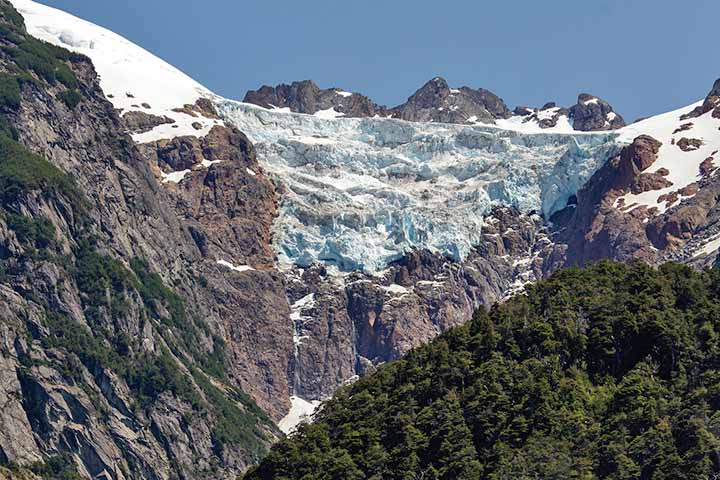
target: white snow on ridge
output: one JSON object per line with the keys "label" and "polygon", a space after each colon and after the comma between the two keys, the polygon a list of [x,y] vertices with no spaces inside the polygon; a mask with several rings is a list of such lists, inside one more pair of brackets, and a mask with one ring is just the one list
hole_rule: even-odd
{"label": "white snow on ridge", "polygon": [[[651,136],[662,143],[656,161],[649,167],[648,172],[655,172],[662,168],[668,169],[669,174],[666,178],[674,185],[663,189],[645,192],[638,194],[628,194],[619,198],[614,205],[618,206],[622,200],[626,206],[634,205],[626,211],[630,211],[640,206],[656,207],[658,215],[662,213],[670,206],[667,201],[659,202],[661,196],[681,189],[701,179],[700,164],[714,152],[720,149],[720,119],[713,118],[710,112],[696,118],[680,120],[681,115],[688,113],[694,108],[702,104],[701,102],[632,124],[619,130],[619,141],[629,143],[638,136],[643,134]],[[676,144],[682,137],[702,140],[703,144],[697,150],[684,151]],[[690,129],[674,133],[682,124],[693,124]],[[716,165],[720,162],[720,158],[716,157]]]}
{"label": "white snow on ridge", "polygon": [[[187,104],[193,104],[201,97],[213,98],[213,93],[179,70],[144,49],[113,32],[64,12],[30,0],[10,0],[16,9],[23,15],[29,33],[34,36],[50,43],[87,56],[92,60],[99,75],[101,88],[115,107],[125,112],[134,110],[160,116],[166,116],[176,121],[174,125],[161,125],[149,133],[133,136],[135,141],[141,143],[182,135],[205,136],[212,126],[221,122],[198,115],[197,117],[173,111]],[[192,127],[193,122],[200,122],[204,128],[199,131]]]}

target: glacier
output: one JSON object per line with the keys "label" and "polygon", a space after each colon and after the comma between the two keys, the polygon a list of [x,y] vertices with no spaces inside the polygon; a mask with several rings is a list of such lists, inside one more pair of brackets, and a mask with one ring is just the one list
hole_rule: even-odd
{"label": "glacier", "polygon": [[[117,109],[127,112],[142,102],[150,106],[144,112],[175,119],[177,124],[160,126],[149,132],[132,136],[139,143],[185,135],[204,136],[219,120],[180,114],[175,107],[195,102],[199,97],[213,99],[223,119],[241,129],[255,143],[260,162],[282,188],[282,203],[273,238],[281,267],[322,262],[343,272],[359,270],[374,274],[411,249],[427,249],[461,261],[478,242],[485,217],[494,205],[510,205],[528,213],[541,213],[546,219],[563,207],[589,177],[627,141],[616,132],[576,133],[567,121],[545,131],[519,117],[497,121],[497,125],[416,123],[386,118],[343,118],[338,112],[322,111],[314,116],[267,109],[221,98],[172,66],[116,34],[65,13],[29,0],[12,0],[25,18],[30,32],[44,40],[84,54],[92,58],[100,74],[102,88]],[[172,172],[161,179],[167,183],[183,181],[184,172]],[[194,129],[193,122],[201,123],[201,131]]]}
{"label": "glacier", "polygon": [[261,164],[282,187],[282,203],[274,237],[281,266],[296,265],[303,267],[322,262],[343,272],[358,271],[377,273],[411,249],[427,249],[461,261],[479,241],[484,219],[494,205],[509,205],[527,213],[540,213],[546,218],[567,205],[568,200],[605,161],[619,151],[618,133],[559,132],[530,133],[483,124],[465,125],[409,122],[388,118],[334,118],[277,111],[216,97],[216,106],[222,118],[238,127],[255,145]]}

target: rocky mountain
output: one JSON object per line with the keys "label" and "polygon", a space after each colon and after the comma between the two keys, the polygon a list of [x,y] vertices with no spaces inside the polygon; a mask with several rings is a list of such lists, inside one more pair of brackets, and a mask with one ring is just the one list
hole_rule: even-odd
{"label": "rocky mountain", "polygon": [[[2,368],[0,426],[0,462],[17,469],[23,466],[39,473],[61,463],[85,478],[232,478],[259,459],[268,445],[281,435],[270,418],[242,389],[263,388],[266,411],[277,418],[290,402],[252,377],[260,372],[252,366],[275,360],[284,347],[289,357],[292,345],[289,332],[283,348],[281,335],[272,335],[271,324],[283,329],[283,308],[288,309],[280,276],[270,271],[267,244],[274,208],[274,189],[258,165],[251,145],[236,129],[215,124],[204,138],[201,151],[211,165],[194,165],[182,192],[162,184],[158,161],[142,153],[124,130],[124,123],[102,90],[90,59],[28,36],[22,18],[9,2],[0,2],[2,34],[2,134],[0,138],[0,319],[0,361]],[[216,261],[222,247],[235,253],[229,260],[249,259],[259,267],[246,278],[238,278]],[[266,357],[242,337],[251,329],[266,337],[261,343],[275,346],[272,357]],[[255,201],[265,197],[266,202],[247,207],[240,182]],[[207,217],[229,215],[220,232]],[[169,162],[173,145],[162,144],[160,157]],[[279,392],[289,389],[278,380]]]}
{"label": "rocky mountain", "polygon": [[264,86],[257,90],[247,92],[243,101],[247,103],[258,105],[264,108],[281,110],[286,109],[293,112],[311,114],[333,118],[337,116],[358,117],[388,116],[387,108],[376,104],[362,94],[347,92],[337,88],[327,89],[321,89],[313,82],[308,80],[298,82],[294,82],[290,85],[281,84],[274,87]]}
{"label": "rocky mountain", "polygon": [[112,32],[29,0],[3,1],[1,141],[3,209],[0,219],[0,291],[4,292],[0,356],[6,378],[0,391],[0,463],[19,469],[75,469],[85,478],[233,478],[260,458],[268,445],[290,431],[336,390],[469,319],[479,307],[503,300],[564,266],[583,265],[601,258],[642,259],[655,265],[672,258],[700,267],[711,264],[719,247],[714,159],[720,144],[717,87],[703,102],[627,126],[605,101],[583,93],[575,106],[508,109],[501,99],[484,89],[452,88],[441,78],[430,81],[400,106],[389,110],[358,94],[302,82],[249,92],[244,103],[219,97],[168,64]]}
{"label": "rocky mountain", "polygon": [[495,124],[513,129],[533,127],[540,130],[560,130],[566,133],[572,131],[602,131],[613,130],[626,126],[623,118],[604,100],[586,93],[579,95],[577,104],[564,109],[551,102],[540,108],[517,107],[511,112],[500,97],[483,88],[473,89],[469,87],[451,88],[443,77],[436,77],[425,84],[402,104],[393,108],[379,106],[361,94],[346,92],[337,88],[322,90],[312,81],[295,82],[290,85],[264,86],[257,90],[247,92],[243,102],[260,106],[267,109],[309,114],[324,118],[352,117],[357,118],[380,117],[395,118],[413,122],[429,122],[467,124]]}

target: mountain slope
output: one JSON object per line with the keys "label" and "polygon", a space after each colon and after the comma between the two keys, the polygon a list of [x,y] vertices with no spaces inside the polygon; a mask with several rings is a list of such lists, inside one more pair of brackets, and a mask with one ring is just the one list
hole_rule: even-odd
{"label": "mountain slope", "polygon": [[[79,180],[81,192],[92,200],[97,227],[106,237],[99,248],[128,267],[139,256],[186,302],[193,318],[203,319],[211,333],[197,336],[204,353],[222,354],[227,385],[244,391],[285,430],[291,430],[301,413],[349,382],[471,318],[478,306],[490,305],[563,266],[587,263],[598,258],[643,259],[655,263],[674,258],[701,266],[710,263],[719,245],[713,162],[699,156],[712,153],[718,141],[713,94],[697,105],[622,128],[623,120],[603,99],[584,93],[570,109],[549,103],[540,108],[519,107],[510,114],[500,98],[482,89],[454,88],[434,78],[401,106],[407,121],[393,118],[364,96],[337,89],[323,90],[310,82],[260,89],[252,100],[263,107],[220,98],[166,63],[109,31],[29,0],[13,0],[28,19],[29,33],[94,60],[100,79],[88,83],[96,94],[88,104],[71,89],[54,92],[68,108],[93,106],[112,126],[101,128],[97,118],[70,120],[23,98],[18,125],[11,119],[21,142]],[[656,135],[662,144],[654,161],[634,140],[641,135]],[[114,159],[108,172],[92,166],[100,159]],[[221,463],[228,473],[243,467],[224,458]],[[615,200],[644,194],[636,206]],[[204,450],[193,455],[214,458]],[[91,136],[112,129],[112,135]],[[78,242],[73,231],[67,243]]]}
{"label": "mountain slope", "polygon": [[[12,470],[30,469],[42,476],[60,475],[115,479],[233,478],[255,462],[280,434],[270,417],[243,391],[244,381],[252,376],[253,361],[238,361],[244,354],[266,363],[249,342],[238,342],[243,326],[230,320],[252,314],[249,329],[260,330],[275,353],[282,350],[269,327],[257,327],[271,315],[282,316],[282,308],[272,307],[281,280],[269,273],[253,271],[253,282],[233,277],[216,259],[213,244],[203,250],[198,239],[229,236],[179,208],[177,193],[161,183],[152,163],[138,150],[112,104],[106,100],[90,59],[35,39],[26,33],[22,18],[8,1],[0,2],[0,237],[0,400],[0,463]],[[244,219],[255,228],[234,230],[238,255],[264,256],[261,244],[274,210],[272,187],[257,164],[251,144],[236,129],[214,125],[204,150],[214,163],[187,176],[214,192],[213,201],[198,202],[214,215],[231,208],[236,223]],[[245,192],[268,202],[262,205],[265,217],[232,206],[243,199],[237,184],[245,180]],[[258,291],[265,297],[270,313],[246,304]],[[279,410],[290,402],[278,397]],[[232,183],[232,196],[223,194]],[[292,349],[288,330],[287,350]]]}
{"label": "mountain slope", "polygon": [[568,269],[527,288],[527,292],[487,311],[480,310],[469,324],[451,331],[341,391],[316,414],[313,424],[301,426],[296,434],[276,445],[261,465],[246,475],[244,479],[341,478],[405,479],[548,478],[667,478],[706,479],[719,472],[720,435],[718,429],[718,354],[720,270],[700,272],[670,263],[657,271],[643,265],[601,263],[585,270]]}

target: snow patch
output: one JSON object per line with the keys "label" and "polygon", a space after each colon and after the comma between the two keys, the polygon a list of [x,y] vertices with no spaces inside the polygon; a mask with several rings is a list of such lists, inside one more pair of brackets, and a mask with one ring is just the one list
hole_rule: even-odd
{"label": "snow patch", "polygon": [[213,165],[222,162],[222,160],[215,160],[211,161],[206,159],[204,159],[201,161],[201,165],[206,168],[208,168]]}
{"label": "snow patch", "polygon": [[310,422],[313,415],[322,402],[318,401],[308,401],[297,396],[291,396],[291,407],[288,413],[278,424],[278,428],[287,435],[293,433],[300,424]]}
{"label": "snow patch", "polygon": [[693,254],[693,259],[702,255],[708,255],[720,249],[720,235],[715,235],[717,236],[711,238],[705,245]]}
{"label": "snow patch", "polygon": [[172,172],[170,173],[161,172],[162,183],[178,183],[184,179],[186,175],[192,171],[188,169],[184,169],[186,170]]}
{"label": "snow patch", "polygon": [[233,264],[227,261],[223,260],[219,260],[218,259],[217,264],[224,266],[232,270],[237,272],[241,272],[256,271],[253,267],[246,265],[242,265],[236,266]]}
{"label": "snow patch", "polygon": [[[624,195],[616,200],[615,207],[619,206],[621,201],[626,205],[633,206],[623,211],[629,212],[641,206],[657,208],[657,214],[663,214],[670,206],[668,201],[659,201],[662,195],[675,192],[701,179],[700,164],[716,150],[720,150],[720,135],[718,131],[720,120],[713,118],[711,112],[690,120],[694,124],[691,132],[674,133],[681,124],[689,122],[680,120],[680,116],[703,103],[698,103],[641,121],[618,130],[620,142],[631,143],[633,139],[642,134],[649,135],[662,143],[657,158],[648,171],[655,172],[662,168],[668,169],[669,173],[665,178],[672,183],[672,186],[659,190]],[[699,148],[688,151],[681,150],[675,143],[684,136],[700,139],[703,143]],[[687,196],[679,199],[691,198]]]}
{"label": "snow patch", "polygon": [[[176,121],[173,125],[162,125],[145,134],[133,135],[135,142],[142,143],[171,138],[182,135],[205,136],[217,121],[199,115],[195,118],[172,110],[188,104],[193,104],[202,97],[213,98],[212,92],[179,70],[124,38],[106,29],[59,10],[28,0],[12,0],[13,5],[23,15],[29,34],[50,43],[90,57],[99,75],[101,88],[116,109],[123,111],[140,111],[159,116],[166,116]],[[204,128],[200,131],[192,127],[192,122],[200,122]]]}
{"label": "snow patch", "polygon": [[319,118],[326,119],[332,119],[342,117],[346,115],[344,113],[338,112],[332,107],[325,110],[320,110],[315,113],[314,116]]}
{"label": "snow patch", "polygon": [[342,91],[336,91],[336,94],[345,98],[353,96],[354,94],[350,92]]}

